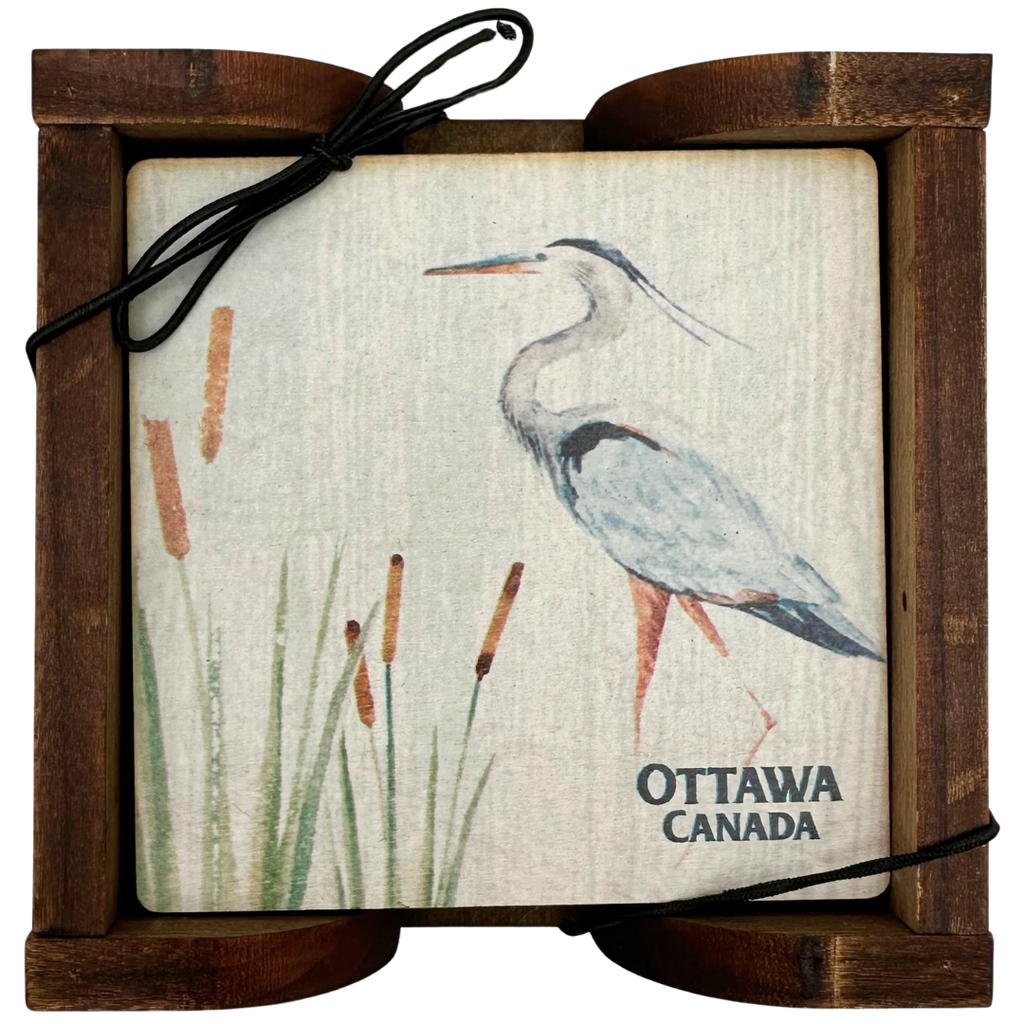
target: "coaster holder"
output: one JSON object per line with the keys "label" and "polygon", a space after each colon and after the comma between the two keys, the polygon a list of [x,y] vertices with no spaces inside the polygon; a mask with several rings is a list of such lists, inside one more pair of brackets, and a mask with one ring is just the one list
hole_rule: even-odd
{"label": "coaster holder", "polygon": [[[987,823],[984,132],[989,110],[991,60],[989,56],[820,52],[743,57],[678,68],[631,82],[601,97],[584,121],[448,121],[407,138],[404,153],[488,153],[736,147],[847,146],[869,151],[879,167],[883,306],[892,850],[902,853]],[[152,915],[135,898],[126,387],[127,362],[102,315],[40,350],[37,368],[37,528],[33,929],[26,944],[27,1000],[36,1009],[219,1008],[280,1002],[342,987],[383,967],[394,954],[401,926],[559,924],[572,907],[515,907],[313,913]],[[39,319],[42,323],[117,283],[124,271],[126,172],[141,157],[296,153],[352,106],[369,77],[330,65],[266,53],[170,50],[43,50],[33,54],[33,112],[39,128]],[[985,848],[893,874],[889,890],[876,900],[760,904],[698,917],[638,920],[594,933],[608,958],[647,978],[707,995],[788,1006],[981,1006],[991,1002],[992,939],[987,929],[987,854]]]}

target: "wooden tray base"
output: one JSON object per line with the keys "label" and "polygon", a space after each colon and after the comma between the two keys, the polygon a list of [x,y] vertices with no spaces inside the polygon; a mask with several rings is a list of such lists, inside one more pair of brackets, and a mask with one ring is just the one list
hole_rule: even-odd
{"label": "wooden tray base", "polygon": [[[893,852],[907,851],[987,822],[984,394],[984,135],[989,109],[990,58],[983,55],[806,53],[746,57],[676,69],[629,83],[601,97],[585,121],[444,122],[407,139],[406,152],[523,152],[726,145],[849,145],[867,148],[878,160],[885,240],[888,503]],[[34,927],[26,946],[27,1003],[35,1009],[225,1008],[285,1001],[336,989],[374,973],[394,955],[400,926],[558,924],[565,908],[387,911],[352,914],[150,915],[134,902],[131,668],[123,583],[127,557],[124,354],[114,347],[108,318],[99,317],[42,350],[37,367],[38,406],[36,744]],[[218,51],[50,51],[33,56],[33,109],[40,131],[39,310],[41,323],[114,284],[123,272],[124,174],[133,161],[150,156],[296,151],[335,122],[361,91],[368,78],[330,65],[271,55]],[[643,977],[705,995],[786,1006],[982,1006],[992,999],[992,938],[987,932],[986,851],[895,873],[888,895],[861,904],[775,904],[696,919],[650,919],[600,931],[594,939],[608,958]]]}

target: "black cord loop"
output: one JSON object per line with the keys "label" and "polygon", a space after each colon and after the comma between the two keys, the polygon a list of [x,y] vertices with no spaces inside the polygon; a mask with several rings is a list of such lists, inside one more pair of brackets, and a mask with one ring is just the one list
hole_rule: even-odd
{"label": "black cord loop", "polygon": [[349,170],[353,163],[353,158],[345,154],[335,154],[326,145],[324,137],[320,135],[310,146],[310,152],[326,163],[331,169],[341,172]]}
{"label": "black cord loop", "polygon": [[[332,171],[348,171],[354,157],[389,140],[409,134],[446,118],[446,109],[507,82],[523,67],[533,46],[533,30],[527,18],[514,10],[494,8],[461,15],[430,30],[397,51],[375,74],[356,103],[338,125],[315,140],[305,155],[269,178],[208,203],[171,227],[151,245],[119,285],[54,319],[31,335],[25,348],[34,374],[38,349],[76,325],[111,307],[115,341],[131,352],[149,351],[168,339],[180,325],[215,275],[260,220],[320,185]],[[402,110],[400,101],[424,79],[461,54],[500,35],[505,40],[515,40],[517,27],[522,37],[518,53],[501,74],[488,81],[454,94]],[[147,338],[132,339],[128,324],[128,302],[182,266],[212,249],[217,249],[165,323]],[[495,20],[496,28],[484,28],[449,47],[385,96],[377,96],[389,75],[425,47],[464,27]],[[174,251],[169,251],[189,234],[201,228],[197,234]]]}
{"label": "black cord loop", "polygon": [[642,918],[688,916],[716,906],[742,903],[766,898],[829,882],[860,878],[890,872],[959,854],[986,845],[994,839],[1001,828],[990,811],[988,824],[912,852],[859,862],[842,868],[775,880],[726,890],[719,893],[662,903],[629,905],[596,908],[561,926],[563,933],[575,936]]}

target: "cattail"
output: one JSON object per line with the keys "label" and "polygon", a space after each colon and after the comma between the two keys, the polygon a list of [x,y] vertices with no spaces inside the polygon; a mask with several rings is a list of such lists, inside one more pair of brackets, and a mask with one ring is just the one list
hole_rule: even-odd
{"label": "cattail", "polygon": [[208,374],[204,389],[205,408],[201,420],[201,454],[207,463],[212,463],[219,452],[223,435],[223,416],[225,412],[233,321],[233,309],[227,305],[215,308],[211,316],[207,362]]}
{"label": "cattail", "polygon": [[[448,905],[453,897],[460,867],[450,857],[454,833],[455,818],[467,754],[470,736],[476,713],[482,680],[489,672],[502,634],[520,585],[524,564],[516,561],[510,569],[497,602],[475,666],[476,679],[470,699],[462,745],[455,776],[440,875],[436,896],[435,905]],[[490,770],[489,766],[478,789],[478,794]],[[466,822],[470,821],[472,812],[468,811]]]}
{"label": "cattail", "polygon": [[[353,687],[360,721],[368,728],[372,728],[375,721],[375,709],[365,655],[362,655],[354,678]],[[346,625],[346,640],[347,650],[351,652],[359,638],[361,630],[360,624],[355,620],[349,620]]]}
{"label": "cattail", "polygon": [[404,561],[401,555],[393,554],[390,561],[385,601],[384,626],[381,657],[386,666],[392,664],[396,656]]}
{"label": "cattail", "polygon": [[169,420],[152,420],[142,417],[146,433],[146,444],[149,451],[156,500],[158,508],[165,548],[170,555],[179,560],[183,559],[190,549],[186,517],[183,504],[177,466]]}
{"label": "cattail", "polygon": [[400,554],[393,554],[390,561],[385,601],[384,628],[381,656],[385,666],[385,681],[386,775],[385,822],[386,857],[385,862],[385,906],[392,907],[398,905],[400,898],[397,862],[396,785],[395,751],[393,721],[392,665],[396,653],[404,562]]}
{"label": "cattail", "polygon": [[475,666],[477,681],[481,681],[489,672],[502,634],[520,585],[524,564],[516,561],[511,567],[498,600]]}

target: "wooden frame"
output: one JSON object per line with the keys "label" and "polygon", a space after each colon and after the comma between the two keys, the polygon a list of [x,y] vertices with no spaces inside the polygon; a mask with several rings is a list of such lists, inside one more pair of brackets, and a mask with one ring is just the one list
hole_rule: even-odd
{"label": "wooden frame", "polygon": [[[886,423],[893,851],[910,850],[987,822],[984,172],[984,129],[989,111],[990,57],[973,55],[804,53],[740,58],[675,69],[627,84],[600,98],[584,122],[447,122],[407,139],[406,152],[494,152],[730,145],[843,145],[867,148],[878,161],[883,198],[887,398]],[[101,316],[41,350],[38,359],[37,585],[34,921],[25,952],[28,1005],[39,1009],[228,1007],[281,1001],[341,987],[382,967],[394,953],[401,925],[559,923],[569,907],[319,914],[153,915],[134,898],[130,651],[124,600],[127,539],[124,407],[126,362]],[[366,76],[328,65],[262,53],[151,51],[38,51],[34,57],[33,106],[39,129],[39,317],[41,322],[106,288],[123,272],[124,172],[138,157],[199,152],[288,152],[335,121],[365,86]],[[757,906],[703,917],[638,921],[596,933],[599,947],[616,962],[649,978],[705,994],[784,1005],[840,1006],[985,1005],[991,1000],[992,941],[987,929],[987,855],[984,849],[895,874],[886,896],[862,902]]]}

